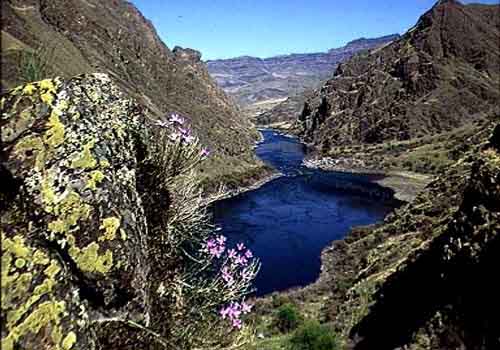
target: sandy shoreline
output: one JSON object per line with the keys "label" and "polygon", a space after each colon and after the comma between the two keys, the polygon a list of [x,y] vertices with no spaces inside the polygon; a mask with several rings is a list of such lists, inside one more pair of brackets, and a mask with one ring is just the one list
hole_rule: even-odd
{"label": "sandy shoreline", "polygon": [[405,171],[389,171],[377,170],[355,167],[350,167],[336,163],[336,161],[330,158],[322,158],[320,159],[308,159],[303,162],[304,166],[313,169],[319,169],[327,171],[332,171],[359,174],[374,175],[380,175],[380,178],[372,181],[384,187],[390,188],[395,192],[394,197],[399,200],[407,202],[411,202],[422,189],[424,189],[427,184],[433,180],[433,176]]}

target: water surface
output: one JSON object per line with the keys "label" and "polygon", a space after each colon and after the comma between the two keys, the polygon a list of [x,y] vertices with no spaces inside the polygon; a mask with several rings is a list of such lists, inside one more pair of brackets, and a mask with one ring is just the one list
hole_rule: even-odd
{"label": "water surface", "polygon": [[256,153],[262,160],[282,172],[285,176],[274,180],[255,190],[216,203],[213,210],[215,223],[222,227],[222,233],[228,237],[229,245],[243,241],[261,261],[262,267],[256,280],[257,296],[311,283],[319,276],[321,251],[334,240],[342,239],[352,227],[375,223],[381,220],[394,207],[394,203],[383,200],[392,196],[391,191],[371,182],[368,176],[307,169],[301,165],[305,154],[305,148],[297,139],[279,134],[271,130],[263,130],[264,141],[257,146]]}

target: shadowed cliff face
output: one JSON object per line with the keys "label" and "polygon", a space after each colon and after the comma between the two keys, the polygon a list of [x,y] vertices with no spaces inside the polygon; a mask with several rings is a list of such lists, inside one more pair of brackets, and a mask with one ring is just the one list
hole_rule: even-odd
{"label": "shadowed cliff face", "polygon": [[24,1],[2,1],[2,90],[20,84],[22,53],[40,47],[45,50],[50,61],[45,78],[57,75],[67,77],[82,73],[104,72],[110,75],[120,88],[150,110],[156,118],[168,112],[176,112],[186,115],[192,123],[194,129],[205,144],[215,151],[214,161],[222,168],[223,160],[236,164],[236,157],[240,157],[246,166],[256,166],[251,154],[252,143],[257,137],[257,133],[245,119],[241,117],[235,105],[211,79],[199,52],[189,49],[176,48],[172,51],[161,41],[152,25],[131,3],[122,0],[104,1],[93,0],[85,1],[40,0]]}
{"label": "shadowed cliff face", "polygon": [[482,113],[497,108],[500,95],[500,51],[499,47],[500,29],[498,21],[499,5],[463,5],[455,1],[446,1],[437,4],[419,19],[417,24],[400,39],[389,45],[366,54],[361,54],[340,65],[336,71],[333,79],[327,81],[316,95],[306,101],[304,111],[298,121],[302,129],[302,137],[322,149],[340,145],[366,143],[378,143],[391,140],[403,140],[445,132],[482,117]]}

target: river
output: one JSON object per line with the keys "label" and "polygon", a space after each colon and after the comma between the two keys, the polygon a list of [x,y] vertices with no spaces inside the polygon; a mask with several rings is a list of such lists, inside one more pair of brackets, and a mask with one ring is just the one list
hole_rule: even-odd
{"label": "river", "polygon": [[302,161],[305,155],[305,147],[295,138],[280,134],[272,130],[261,130],[264,140],[255,148],[258,157],[281,172],[284,176],[267,183],[259,188],[215,203],[213,209],[214,220],[228,240],[229,246],[242,241],[260,259],[262,266],[255,283],[256,295],[260,296],[273,292],[306,285],[315,281],[319,275],[321,266],[320,255],[322,250],[333,241],[341,239],[355,226],[372,224],[380,221],[398,204],[391,200],[393,192],[372,182],[373,176],[350,174],[309,169],[302,166]]}

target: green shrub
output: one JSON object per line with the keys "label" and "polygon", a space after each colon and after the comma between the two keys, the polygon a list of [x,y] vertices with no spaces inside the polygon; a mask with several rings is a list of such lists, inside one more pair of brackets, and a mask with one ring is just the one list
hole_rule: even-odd
{"label": "green shrub", "polygon": [[295,330],[302,322],[302,317],[299,312],[296,306],[292,304],[288,303],[281,306],[278,310],[276,316],[275,322],[275,326],[280,332],[285,333]]}
{"label": "green shrub", "polygon": [[335,350],[340,349],[334,333],[326,326],[320,324],[316,321],[308,321],[296,330],[289,342],[289,350]]}
{"label": "green shrub", "polygon": [[49,72],[49,66],[54,59],[55,47],[40,47],[34,50],[30,49],[23,52],[21,58],[21,76],[24,82],[30,82],[39,81],[46,78],[50,75]]}

